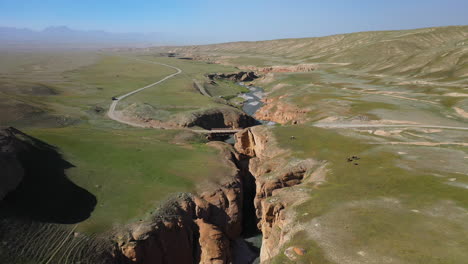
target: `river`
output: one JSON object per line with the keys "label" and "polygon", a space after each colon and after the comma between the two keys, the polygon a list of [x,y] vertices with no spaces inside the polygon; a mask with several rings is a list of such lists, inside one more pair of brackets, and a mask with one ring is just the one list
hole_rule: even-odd
{"label": "river", "polygon": [[[255,264],[260,263],[259,258],[260,251],[262,240],[262,235],[260,231],[256,232],[250,231],[250,234],[244,234],[243,238],[236,240],[233,249],[234,264],[248,263]],[[237,84],[246,88],[250,91],[249,92],[240,94],[239,97],[244,99],[242,110],[247,114],[254,117],[254,114],[265,104],[261,101],[265,97],[265,93],[263,89],[259,87],[249,86],[242,83],[237,83]],[[256,119],[259,125],[274,125],[277,123],[274,122]],[[231,144],[235,144],[234,138],[230,137],[226,142]],[[255,213],[252,211],[250,217],[255,217]],[[254,230],[255,228],[250,229]]]}
{"label": "river", "polygon": [[[265,93],[263,89],[259,87],[249,86],[241,82],[237,84],[248,89],[250,91],[249,92],[238,95],[245,100],[242,108],[244,112],[253,117],[256,112],[257,111],[264,105],[262,101],[262,100],[265,96]],[[268,121],[260,120],[256,119],[259,123],[259,124],[268,125],[273,125],[277,123],[270,121]]]}

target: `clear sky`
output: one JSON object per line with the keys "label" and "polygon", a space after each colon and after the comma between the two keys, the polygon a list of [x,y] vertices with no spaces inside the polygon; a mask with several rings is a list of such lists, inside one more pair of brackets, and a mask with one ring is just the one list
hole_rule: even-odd
{"label": "clear sky", "polygon": [[34,29],[40,29],[50,26],[64,25],[75,29],[90,30],[98,29],[113,32],[159,32],[171,35],[193,38],[194,42],[218,42],[244,40],[258,40],[282,38],[319,36],[360,31],[416,28],[434,26],[457,25],[468,25],[468,0],[292,0],[239,0],[235,1],[225,0],[128,0],[0,0],[0,26],[23,27]]}

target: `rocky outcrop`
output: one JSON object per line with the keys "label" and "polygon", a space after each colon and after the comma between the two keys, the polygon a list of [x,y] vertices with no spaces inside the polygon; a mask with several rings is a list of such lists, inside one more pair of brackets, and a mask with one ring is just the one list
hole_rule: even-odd
{"label": "rocky outcrop", "polygon": [[24,169],[21,164],[18,157],[19,153],[27,148],[26,144],[20,139],[16,135],[19,131],[13,128],[0,129],[0,198],[1,201],[5,195],[16,188],[22,180],[24,176]]}
{"label": "rocky outcrop", "polygon": [[218,149],[225,158],[227,163],[232,169],[232,175],[228,175],[214,190],[201,191],[199,195],[182,194],[170,200],[158,210],[153,218],[130,226],[125,232],[121,232],[115,237],[116,245],[114,254],[116,259],[125,263],[147,264],[152,263],[227,263],[231,262],[230,241],[238,238],[242,230],[242,208],[243,194],[242,177],[236,165],[236,154],[230,145],[220,142],[210,142],[209,144]]}
{"label": "rocky outcrop", "polygon": [[257,124],[256,120],[242,111],[234,107],[224,106],[202,110],[192,111],[186,111],[173,115],[168,114],[168,120],[159,120],[151,118],[151,114],[141,114],[135,109],[139,106],[132,104],[122,111],[116,111],[115,113],[119,118],[137,126],[162,129],[173,129],[199,127],[209,130],[213,128],[231,128],[236,129],[249,127]]}
{"label": "rocky outcrop", "polygon": [[161,210],[156,218],[130,226],[126,233],[121,233],[116,236],[116,250],[114,254],[117,262],[128,263],[140,263],[144,264],[155,263],[193,263],[192,261],[197,258],[197,249],[194,245],[194,241],[197,233],[196,227],[193,222],[193,214],[195,206],[193,202],[189,196],[180,196],[166,204]]}
{"label": "rocky outcrop", "polygon": [[246,70],[254,71],[254,72],[263,74],[270,73],[278,73],[299,72],[309,72],[317,69],[317,65],[315,64],[297,64],[299,65],[283,66],[276,66],[264,67],[246,66],[240,67],[241,69]]}
{"label": "rocky outcrop", "polygon": [[199,263],[204,264],[218,264],[229,263],[231,258],[229,254],[230,250],[230,242],[219,227],[215,225],[210,224],[201,219],[194,220],[199,228],[199,245],[202,245],[201,250]]}
{"label": "rocky outcrop", "polygon": [[288,103],[280,100],[284,98],[278,97],[280,98],[268,98],[263,100],[264,106],[258,110],[255,114],[255,118],[260,120],[271,121],[281,124],[288,124],[286,123],[299,124],[306,123],[308,120],[307,113],[310,112],[306,109],[303,109]]}
{"label": "rocky outcrop", "polygon": [[235,108],[229,107],[220,107],[211,109],[198,111],[187,114],[186,113],[180,116],[169,122],[171,126],[188,127],[192,127],[196,126],[201,127],[205,129],[220,128],[244,128],[252,126],[256,124],[256,120],[250,116],[243,112]]}
{"label": "rocky outcrop", "polygon": [[206,77],[207,77],[211,80],[222,79],[230,80],[236,82],[247,82],[252,81],[258,78],[258,76],[252,71],[247,72],[243,71],[236,73],[217,73],[207,74]]}

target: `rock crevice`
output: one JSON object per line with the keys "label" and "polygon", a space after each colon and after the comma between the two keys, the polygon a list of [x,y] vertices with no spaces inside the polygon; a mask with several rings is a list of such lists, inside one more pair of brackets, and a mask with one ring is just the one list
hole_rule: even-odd
{"label": "rock crevice", "polygon": [[263,236],[260,258],[262,263],[268,263],[269,259],[278,254],[281,247],[286,241],[291,234],[290,230],[291,222],[294,218],[294,212],[288,209],[304,201],[309,196],[298,187],[307,180],[318,169],[323,167],[325,163],[310,159],[305,160],[292,158],[288,150],[283,149],[279,147],[269,128],[260,126],[246,129],[236,134],[236,142],[235,149],[244,155],[243,157],[249,160],[249,170],[255,179],[256,187],[255,196],[253,201],[258,222],[258,229],[262,232]]}

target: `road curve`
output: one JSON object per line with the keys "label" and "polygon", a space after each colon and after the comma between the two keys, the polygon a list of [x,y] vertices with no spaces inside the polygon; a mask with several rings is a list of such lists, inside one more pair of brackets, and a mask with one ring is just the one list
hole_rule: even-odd
{"label": "road curve", "polygon": [[351,124],[329,123],[317,123],[312,126],[327,128],[380,128],[404,128],[411,127],[418,128],[439,129],[465,130],[468,130],[468,127],[462,127],[446,126],[430,125],[426,125],[404,124],[393,125],[377,124]]}
{"label": "road curve", "polygon": [[123,95],[116,97],[116,101],[115,99],[110,106],[108,113],[107,112],[108,117],[118,122],[133,126],[140,127],[145,127],[144,125],[124,120],[117,115],[115,114],[115,110],[119,102],[124,99],[132,95],[142,91],[146,89],[157,85],[183,72],[182,71],[182,70],[176,67],[162,63],[151,61],[134,58],[128,58],[135,60],[153,64],[162,65],[176,70],[177,72],[173,73],[154,83],[153,83],[141,88],[139,88]]}
{"label": "road curve", "polygon": [[[135,122],[130,122],[132,121],[122,119],[120,116],[116,115],[115,110],[119,102],[127,97],[142,91],[146,89],[157,85],[183,72],[182,70],[174,66],[162,63],[140,59],[137,58],[125,57],[126,58],[153,64],[162,65],[176,70],[177,72],[171,74],[156,82],[141,88],[139,88],[116,98],[111,104],[107,114],[109,118],[118,122],[132,126],[144,128],[148,126]],[[227,133],[235,133],[241,131],[241,129],[235,129],[215,130],[211,130],[191,129],[192,132],[199,133],[220,134]],[[205,92],[204,95],[211,96]],[[198,83],[195,84],[199,85]]]}

